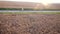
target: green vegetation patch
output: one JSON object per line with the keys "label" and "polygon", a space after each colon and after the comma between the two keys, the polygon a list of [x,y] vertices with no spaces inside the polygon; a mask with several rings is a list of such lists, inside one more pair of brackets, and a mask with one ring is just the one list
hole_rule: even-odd
{"label": "green vegetation patch", "polygon": [[0,10],[23,10],[20,8],[0,8]]}
{"label": "green vegetation patch", "polygon": [[60,12],[0,12],[0,14],[60,14]]}
{"label": "green vegetation patch", "polygon": [[[29,8],[23,8],[23,10],[28,11],[60,11],[60,9],[41,9]],[[0,8],[0,10],[22,10],[22,8]]]}

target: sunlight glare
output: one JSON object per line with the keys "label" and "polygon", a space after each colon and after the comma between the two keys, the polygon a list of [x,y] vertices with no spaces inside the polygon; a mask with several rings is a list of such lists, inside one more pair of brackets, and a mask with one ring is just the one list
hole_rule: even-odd
{"label": "sunlight glare", "polygon": [[45,6],[48,6],[48,3],[41,3]]}

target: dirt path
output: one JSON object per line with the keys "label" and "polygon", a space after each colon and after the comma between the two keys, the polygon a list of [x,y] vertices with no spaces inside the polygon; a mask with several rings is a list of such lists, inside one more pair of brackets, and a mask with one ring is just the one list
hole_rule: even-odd
{"label": "dirt path", "polygon": [[45,14],[46,15],[40,14],[27,14],[29,15],[25,14],[16,14],[18,15],[12,14],[0,14],[0,34],[60,34],[60,15],[55,14],[57,15],[55,15],[51,14],[53,15],[49,15]]}

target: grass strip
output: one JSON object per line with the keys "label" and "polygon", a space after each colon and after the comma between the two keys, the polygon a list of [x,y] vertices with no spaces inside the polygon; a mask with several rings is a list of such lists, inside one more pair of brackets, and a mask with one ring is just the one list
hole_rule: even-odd
{"label": "grass strip", "polygon": [[0,12],[0,14],[60,14],[60,12]]}

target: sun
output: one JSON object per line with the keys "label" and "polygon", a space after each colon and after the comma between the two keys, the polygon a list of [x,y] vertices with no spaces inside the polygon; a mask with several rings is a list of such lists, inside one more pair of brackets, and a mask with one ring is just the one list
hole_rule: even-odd
{"label": "sun", "polygon": [[49,8],[50,4],[48,3],[41,3],[43,4],[45,8]]}
{"label": "sun", "polygon": [[45,6],[48,6],[48,3],[41,3]]}

